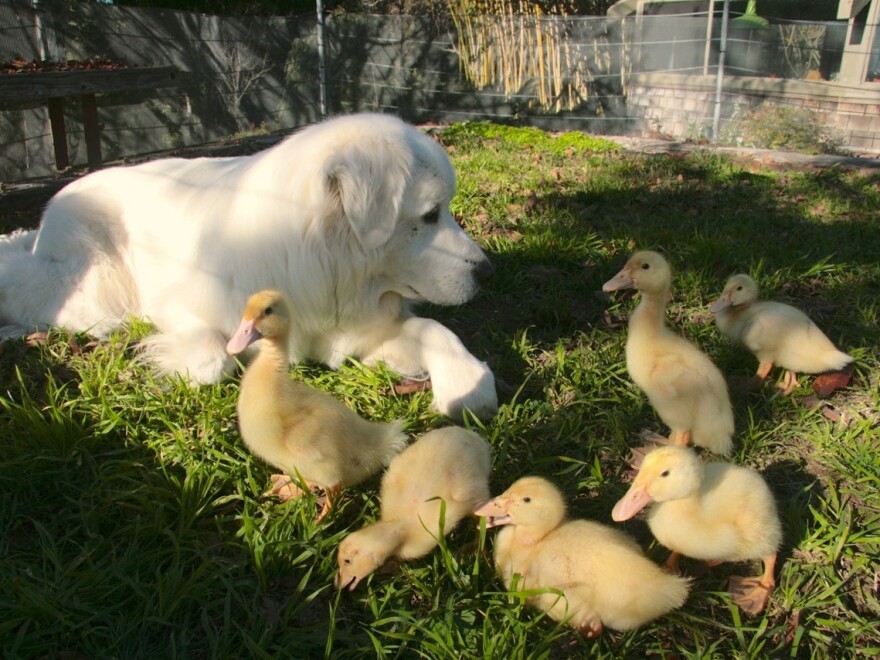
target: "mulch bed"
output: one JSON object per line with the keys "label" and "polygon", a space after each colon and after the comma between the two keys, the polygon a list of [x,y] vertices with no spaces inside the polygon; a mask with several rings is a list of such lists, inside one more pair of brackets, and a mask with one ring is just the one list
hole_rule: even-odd
{"label": "mulch bed", "polygon": [[7,62],[0,63],[0,74],[32,73],[41,72],[75,71],[90,70],[112,70],[130,67],[126,63],[119,61],[113,61],[105,58],[95,57],[84,60],[69,60],[65,62],[45,61],[35,59],[29,60],[19,57]]}

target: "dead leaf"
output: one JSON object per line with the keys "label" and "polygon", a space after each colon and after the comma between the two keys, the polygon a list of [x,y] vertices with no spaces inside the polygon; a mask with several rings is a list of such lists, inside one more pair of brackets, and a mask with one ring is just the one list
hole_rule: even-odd
{"label": "dead leaf", "polygon": [[603,320],[605,324],[608,328],[615,328],[627,325],[627,319],[619,317],[615,317],[606,309],[603,313]]}
{"label": "dead leaf", "polygon": [[820,400],[816,395],[808,395],[800,400],[801,405],[809,409],[817,408],[822,415],[833,422],[842,422],[847,425],[853,421],[853,417],[850,413],[840,410],[829,402]]}
{"label": "dead leaf", "polygon": [[26,337],[25,342],[27,346],[32,347],[37,347],[46,345],[48,337],[48,332],[34,332]]}
{"label": "dead leaf", "polygon": [[432,384],[430,379],[418,380],[404,378],[392,387],[393,393],[396,395],[405,395],[423,391],[431,390]]}
{"label": "dead leaf", "polygon": [[527,201],[525,206],[527,211],[533,211],[537,206],[539,201],[537,195],[532,191],[530,191],[528,197]]}
{"label": "dead leaf", "polygon": [[841,372],[828,373],[817,376],[813,383],[813,390],[821,396],[826,397],[830,395],[837,390],[848,386],[852,378],[852,372],[841,371]]}
{"label": "dead leaf", "polygon": [[794,638],[796,631],[799,626],[801,609],[796,609],[792,611],[791,616],[787,622],[785,638],[785,642],[790,645]]}

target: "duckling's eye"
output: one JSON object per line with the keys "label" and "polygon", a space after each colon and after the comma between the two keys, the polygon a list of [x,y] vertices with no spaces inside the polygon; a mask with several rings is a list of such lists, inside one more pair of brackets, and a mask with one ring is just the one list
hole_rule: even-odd
{"label": "duckling's eye", "polygon": [[739,291],[740,291],[744,288],[741,286],[742,285],[738,286],[736,290]]}
{"label": "duckling's eye", "polygon": [[345,558],[343,561],[344,564],[349,565],[351,564],[351,559],[349,558]]}
{"label": "duckling's eye", "polygon": [[269,306],[264,309],[264,315],[267,316],[271,315],[274,312],[273,307]]}
{"label": "duckling's eye", "polygon": [[646,263],[643,263],[641,267],[642,267],[643,270],[647,270],[650,269],[650,264]]}
{"label": "duckling's eye", "polygon": [[531,502],[531,498],[527,496],[525,497],[523,497],[522,500],[525,503],[529,503]]}
{"label": "duckling's eye", "polygon": [[661,478],[662,477],[666,477],[669,476],[670,472],[669,470],[664,470],[664,471],[660,473]]}

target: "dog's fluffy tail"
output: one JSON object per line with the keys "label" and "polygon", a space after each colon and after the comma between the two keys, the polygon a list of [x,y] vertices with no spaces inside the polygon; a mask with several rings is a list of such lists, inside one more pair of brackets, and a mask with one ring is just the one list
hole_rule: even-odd
{"label": "dog's fluffy tail", "polygon": [[82,237],[79,251],[71,248],[71,258],[67,260],[45,259],[33,253],[37,237],[37,230],[19,230],[0,238],[0,337],[21,336],[31,331],[53,325],[64,326],[71,330],[89,332],[98,335],[105,334],[138,309],[137,293],[128,270],[121,264],[88,242],[87,237]]}
{"label": "dog's fluffy tail", "polygon": [[0,338],[20,336],[46,325],[46,321],[41,321],[37,318],[40,306],[38,301],[46,296],[46,290],[52,290],[51,284],[45,280],[45,274],[38,269],[32,254],[37,235],[37,230],[17,230],[9,234],[0,236]]}

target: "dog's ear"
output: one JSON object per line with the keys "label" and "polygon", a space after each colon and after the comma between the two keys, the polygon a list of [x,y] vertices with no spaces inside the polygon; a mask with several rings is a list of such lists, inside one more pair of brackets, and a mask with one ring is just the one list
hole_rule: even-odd
{"label": "dog's ear", "polygon": [[342,216],[342,220],[347,223],[364,249],[375,249],[387,242],[395,228],[407,179],[404,154],[392,154],[390,146],[387,142],[363,145],[347,145],[332,153],[325,162],[322,173],[328,200],[330,204],[329,215]]}

